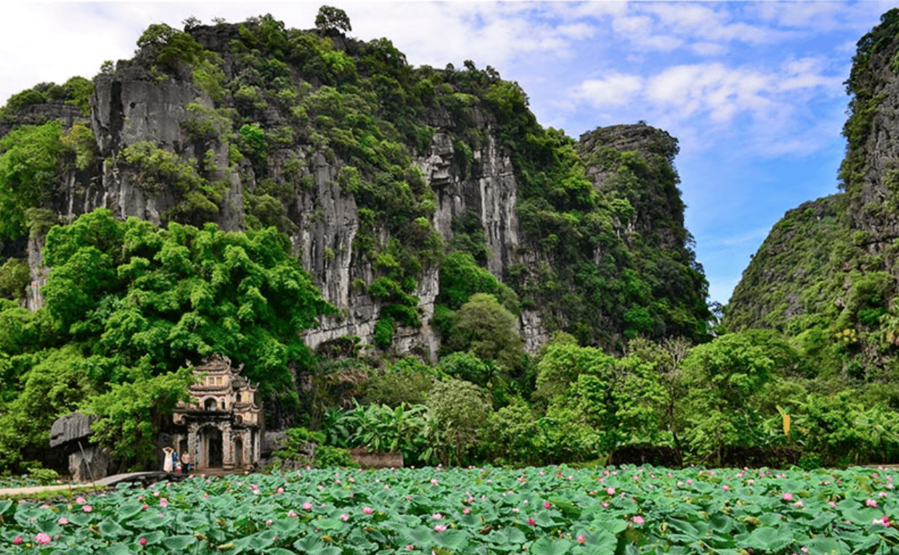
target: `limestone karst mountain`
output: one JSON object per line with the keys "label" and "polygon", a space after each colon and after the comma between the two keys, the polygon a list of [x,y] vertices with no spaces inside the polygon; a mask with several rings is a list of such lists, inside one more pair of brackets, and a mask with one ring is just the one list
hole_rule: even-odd
{"label": "limestone karst mountain", "polygon": [[899,315],[895,301],[897,291],[899,232],[899,146],[895,138],[899,131],[899,9],[893,9],[882,15],[880,24],[859,40],[846,87],[850,96],[849,117],[842,130],[848,145],[839,175],[841,192],[792,209],[777,223],[745,271],[731,299],[724,322],[731,331],[762,327],[776,328],[791,336],[810,356],[811,373],[841,376],[849,383],[878,387],[887,399],[895,400],[892,383],[896,376],[896,349],[899,344]]}
{"label": "limestone karst mountain", "polygon": [[[46,272],[39,254],[46,229],[103,206],[120,219],[134,216],[163,226],[172,221],[200,226],[209,221],[228,231],[274,226],[288,236],[293,251],[328,301],[340,310],[304,337],[311,348],[348,335],[397,353],[417,352],[433,358],[441,344],[434,313],[452,316],[441,290],[441,261],[448,253],[465,252],[518,295],[515,309],[526,346],[536,350],[556,329],[571,332],[584,342],[620,350],[624,338],[682,336],[699,341],[707,334],[706,280],[694,257],[673,162],[678,142],[663,131],[642,124],[598,129],[575,141],[556,130],[542,128],[527,107],[527,96],[515,83],[504,81],[493,68],[411,67],[387,38],[362,43],[333,28],[304,31],[287,28],[272,16],[263,16],[239,24],[189,25],[182,31],[155,23],[140,37],[134,58],[107,65],[95,78],[87,106],[84,91],[44,84],[15,96],[4,110],[2,131],[21,144],[26,134],[56,124],[52,174],[39,183],[39,195],[4,194],[11,218],[2,238],[4,256],[30,263],[29,307],[38,308]],[[0,152],[15,151],[11,140]]]}

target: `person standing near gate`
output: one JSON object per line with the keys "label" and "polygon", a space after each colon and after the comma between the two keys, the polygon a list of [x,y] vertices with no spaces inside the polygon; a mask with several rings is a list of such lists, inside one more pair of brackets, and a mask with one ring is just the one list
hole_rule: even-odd
{"label": "person standing near gate", "polygon": [[163,448],[164,457],[163,466],[163,471],[167,473],[172,473],[173,469],[173,458],[174,450],[171,446],[167,446]]}

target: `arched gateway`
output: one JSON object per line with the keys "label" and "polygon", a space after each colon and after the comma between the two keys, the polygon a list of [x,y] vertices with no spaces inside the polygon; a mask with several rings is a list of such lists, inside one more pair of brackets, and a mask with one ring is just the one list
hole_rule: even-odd
{"label": "arched gateway", "polygon": [[202,376],[199,382],[189,388],[191,399],[189,403],[179,403],[174,412],[174,422],[178,430],[174,438],[175,445],[186,445],[195,469],[221,468],[227,470],[250,467],[260,460],[263,417],[261,406],[256,403],[256,388],[239,374],[243,367],[232,369],[229,358],[214,354],[200,366],[194,368],[194,374]]}

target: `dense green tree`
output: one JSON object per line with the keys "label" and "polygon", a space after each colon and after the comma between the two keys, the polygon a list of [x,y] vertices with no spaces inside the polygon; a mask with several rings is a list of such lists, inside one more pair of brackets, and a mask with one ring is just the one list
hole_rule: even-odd
{"label": "dense green tree", "polygon": [[55,120],[40,126],[21,126],[0,139],[0,212],[4,215],[0,222],[0,237],[16,238],[25,235],[28,229],[25,214],[26,209],[42,207],[51,197],[59,176],[60,155],[62,148],[62,127],[59,121]]}
{"label": "dense green tree", "polygon": [[427,460],[440,462],[444,464],[460,464],[467,460],[468,454],[477,442],[481,429],[486,425],[492,411],[483,389],[469,382],[453,379],[437,381],[429,393],[427,403],[428,411],[427,415],[428,419],[425,435],[429,442],[423,458]]}
{"label": "dense green tree", "polygon": [[197,361],[216,352],[232,358],[236,363],[247,363],[247,377],[261,383],[264,392],[289,390],[292,382],[289,365],[309,364],[310,355],[296,332],[314,326],[318,315],[334,310],[324,302],[308,276],[291,256],[282,236],[272,229],[242,233],[226,233],[209,223],[202,229],[172,223],[164,230],[134,218],[122,223],[113,219],[109,211],[99,210],[81,217],[73,225],[56,227],[47,236],[46,259],[52,269],[45,290],[48,307],[63,332],[76,336],[89,336],[97,353],[117,358],[127,365],[135,365],[147,354],[158,369],[173,372],[186,360]]}
{"label": "dense green tree", "polygon": [[[0,439],[0,450],[17,453],[26,447],[43,446],[54,417],[83,406],[100,415],[97,439],[110,446],[121,459],[140,466],[152,452],[151,440],[183,390],[189,375],[179,370],[187,361],[196,363],[216,352],[246,365],[245,375],[270,399],[281,397],[281,408],[296,408],[296,389],[292,373],[312,366],[312,357],[298,333],[316,324],[316,317],[333,311],[291,254],[283,236],[273,229],[229,234],[208,223],[203,229],[173,223],[164,229],[136,219],[116,221],[107,209],[85,214],[69,225],[55,227],[48,232],[44,254],[51,271],[43,291],[47,306],[32,314],[8,301],[0,301],[0,398],[4,403],[0,415],[4,431]],[[7,468],[18,461],[11,456],[4,460]]]}
{"label": "dense green tree", "polygon": [[344,32],[348,32],[352,31],[350,20],[344,10],[329,6],[321,6],[315,20],[315,24],[316,28],[323,32],[327,32],[333,30],[339,30]]}
{"label": "dense green tree", "polygon": [[799,353],[778,333],[770,330],[750,330],[745,332],[724,335],[709,343],[693,348],[683,362],[683,382],[688,392],[682,407],[686,425],[685,439],[694,451],[713,456],[721,464],[728,448],[743,448],[754,445],[764,445],[761,423],[766,415],[759,410],[767,385],[783,377],[795,374],[800,361]]}
{"label": "dense green tree", "polygon": [[524,360],[523,342],[518,331],[518,318],[499,303],[493,295],[479,293],[472,296],[456,313],[450,333],[446,339],[449,349],[455,351],[469,351],[482,360],[494,360],[507,372],[514,372],[522,367]]}
{"label": "dense green tree", "polygon": [[92,424],[93,434],[90,441],[109,447],[114,458],[136,469],[146,468],[154,462],[156,455],[155,441],[166,419],[170,418],[177,402],[188,400],[187,388],[195,378],[188,369],[183,368],[173,373],[168,373],[150,377],[151,367],[147,359],[140,364],[141,378],[131,383],[115,384],[105,393],[91,398],[87,408],[88,412],[97,415],[98,420]]}

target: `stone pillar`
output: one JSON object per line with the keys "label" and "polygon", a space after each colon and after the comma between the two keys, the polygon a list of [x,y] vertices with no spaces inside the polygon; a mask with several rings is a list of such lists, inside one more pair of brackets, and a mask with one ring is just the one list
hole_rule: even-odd
{"label": "stone pillar", "polygon": [[198,457],[199,449],[197,433],[198,427],[197,423],[191,422],[188,426],[188,452],[190,456],[190,459],[196,470],[200,470],[200,460]]}
{"label": "stone pillar", "polygon": [[234,470],[233,449],[233,439],[230,421],[222,424],[221,435],[222,435],[223,463],[223,470]]}

